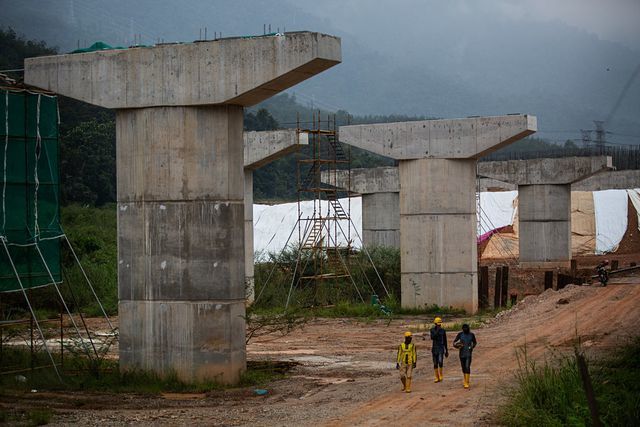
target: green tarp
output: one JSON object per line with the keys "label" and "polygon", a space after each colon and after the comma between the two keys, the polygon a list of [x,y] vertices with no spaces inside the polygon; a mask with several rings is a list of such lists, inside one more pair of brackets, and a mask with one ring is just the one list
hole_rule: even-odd
{"label": "green tarp", "polygon": [[77,49],[71,52],[72,54],[81,53],[85,53],[104,50],[121,49],[126,49],[123,47],[113,47],[103,42],[99,41],[93,44],[89,47],[87,48]]}
{"label": "green tarp", "polygon": [[[57,99],[53,96],[25,91],[0,89],[0,198],[0,237],[5,241],[24,287],[31,288],[51,284],[49,273],[38,252],[37,244],[56,282],[61,282],[60,253],[60,243],[57,237],[62,234],[59,215],[58,128],[58,114]],[[0,244],[0,292],[21,290],[4,247]]]}

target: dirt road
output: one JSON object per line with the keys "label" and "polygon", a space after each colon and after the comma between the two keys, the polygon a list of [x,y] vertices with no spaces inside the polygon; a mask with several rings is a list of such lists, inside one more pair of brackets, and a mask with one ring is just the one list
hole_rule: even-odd
{"label": "dirt road", "polygon": [[503,386],[510,383],[514,371],[518,365],[515,349],[526,344],[528,356],[541,360],[557,351],[571,351],[577,333],[587,351],[615,351],[615,345],[629,338],[636,328],[640,319],[640,285],[620,285],[603,288],[586,288],[574,287],[558,292],[549,292],[539,297],[532,297],[522,309],[509,314],[494,324],[476,331],[479,345],[474,353],[474,363],[472,367],[472,390],[464,390],[461,386],[461,376],[453,359],[447,365],[449,374],[441,385],[419,379],[410,395],[394,392],[387,393],[350,410],[348,415],[334,419],[327,424],[335,426],[360,425],[372,426],[393,424],[406,425],[473,425],[490,423],[488,416],[495,408],[495,403],[504,396]]}
{"label": "dirt road", "polygon": [[491,416],[517,368],[516,349],[526,343],[529,356],[540,359],[559,351],[570,351],[577,332],[587,350],[593,352],[613,350],[616,344],[634,332],[640,320],[640,280],[631,284],[611,285],[607,288],[571,287],[558,292],[550,291],[536,297],[529,297],[515,309],[501,316],[488,326],[475,330],[479,345],[474,353],[470,390],[463,390],[457,356],[453,350],[445,365],[445,381],[434,385],[427,342],[417,338],[419,357],[412,394],[401,393],[394,359],[396,347],[406,329],[413,328],[424,319],[395,320],[388,327],[384,321],[365,322],[347,319],[316,320],[302,330],[286,337],[263,337],[250,344],[248,350],[249,360],[279,360],[299,363],[288,376],[269,385],[267,396],[256,396],[251,389],[243,388],[192,395],[138,396],[129,394],[117,395],[103,393],[31,394],[0,399],[0,407],[28,407],[45,403],[56,412],[54,423],[58,425],[78,424],[83,425],[247,425],[282,426],[297,425],[366,426],[389,425],[474,425],[491,424]]}

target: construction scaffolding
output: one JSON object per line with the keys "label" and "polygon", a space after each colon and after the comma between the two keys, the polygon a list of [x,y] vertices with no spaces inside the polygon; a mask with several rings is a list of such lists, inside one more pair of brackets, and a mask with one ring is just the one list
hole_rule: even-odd
{"label": "construction scaffolding", "polygon": [[[350,173],[350,150],[346,153],[338,142],[335,115],[333,121],[329,118],[323,122],[319,113],[314,115],[310,128],[302,129],[298,123],[298,132],[308,133],[311,157],[297,160],[297,171],[298,214],[300,219],[298,223],[298,240],[300,244],[300,259],[304,259],[306,263],[312,263],[312,273],[302,273],[299,278],[299,286],[313,288],[314,297],[317,293],[319,283],[329,280],[336,282],[340,279],[353,280],[348,265],[349,259],[353,249],[353,242],[351,238],[351,219],[350,215],[351,193],[322,182],[321,175],[324,170],[335,182],[337,169],[346,169]],[[310,197],[313,202],[313,214],[302,218],[301,201]],[[340,202],[341,195],[347,198],[346,210]],[[343,221],[347,225],[344,231],[339,221]],[[362,296],[356,286],[361,300]],[[341,235],[346,238],[340,240]]]}
{"label": "construction scaffolding", "polygon": [[[323,119],[320,113],[314,113],[311,122],[296,122],[297,132],[308,134],[308,151],[298,153],[297,166],[297,183],[298,219],[285,245],[287,249],[294,248],[296,256],[285,304],[286,309],[292,304],[299,306],[314,306],[339,300],[346,293],[344,288],[349,287],[363,304],[370,295],[378,301],[378,294],[389,297],[389,293],[367,250],[362,243],[362,239],[351,218],[351,203],[354,192],[337,187],[337,171],[347,171],[350,189],[351,161],[350,149],[342,146],[339,141],[335,115]],[[290,243],[297,232],[297,243]],[[262,291],[268,284],[270,273],[266,283],[262,284]]]}

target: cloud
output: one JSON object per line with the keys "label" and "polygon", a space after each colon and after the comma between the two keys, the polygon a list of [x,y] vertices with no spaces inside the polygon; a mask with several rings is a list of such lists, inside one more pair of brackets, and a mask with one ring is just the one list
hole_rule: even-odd
{"label": "cloud", "polygon": [[491,1],[496,9],[508,16],[519,19],[525,18],[544,21],[558,20],[572,26],[577,27],[597,35],[602,39],[620,42],[640,51],[640,0],[634,0],[538,0],[534,1],[518,0],[492,0],[487,3],[491,8]]}

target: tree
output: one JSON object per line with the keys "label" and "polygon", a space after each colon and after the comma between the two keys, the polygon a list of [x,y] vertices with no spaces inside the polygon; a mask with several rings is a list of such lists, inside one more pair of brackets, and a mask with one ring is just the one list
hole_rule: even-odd
{"label": "tree", "polygon": [[73,202],[94,204],[99,206],[116,200],[116,176],[115,125],[113,121],[101,123],[95,120],[80,123],[63,136],[61,144],[61,182],[63,203]]}
{"label": "tree", "polygon": [[[25,40],[18,35],[11,27],[6,30],[0,29],[0,69],[19,69],[23,68],[25,58],[39,56],[57,54],[57,48],[52,48],[47,46],[44,41],[31,41]],[[10,73],[12,78],[18,77],[21,74],[17,73]]]}
{"label": "tree", "polygon": [[278,129],[279,125],[276,119],[271,115],[269,111],[264,108],[260,108],[256,113],[251,112],[245,113],[244,120],[244,129],[248,131],[256,131],[273,130]]}
{"label": "tree", "polygon": [[578,147],[576,143],[573,140],[569,139],[565,141],[564,146],[565,149],[577,149]]}

